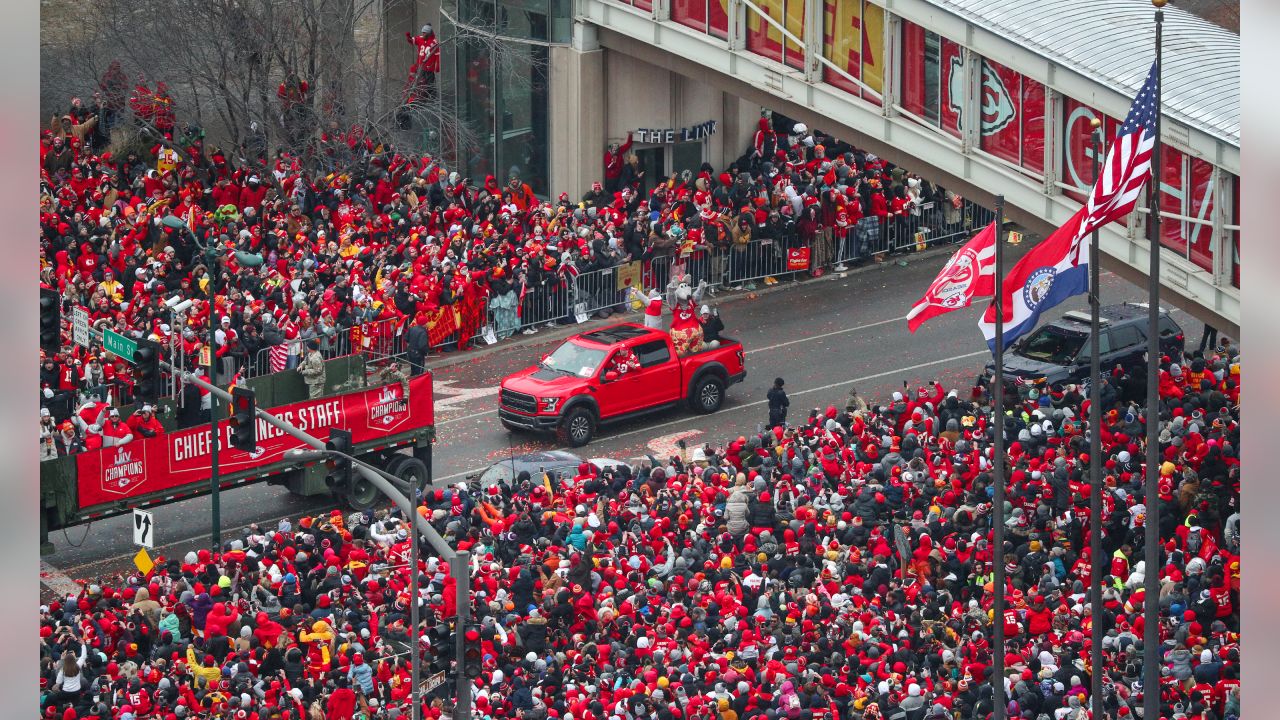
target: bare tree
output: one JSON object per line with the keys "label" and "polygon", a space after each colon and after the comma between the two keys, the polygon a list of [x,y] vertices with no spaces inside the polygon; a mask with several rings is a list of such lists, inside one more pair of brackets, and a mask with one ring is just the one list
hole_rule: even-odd
{"label": "bare tree", "polygon": [[[237,153],[243,161],[266,166],[270,149],[284,147],[314,168],[340,169],[342,162],[358,161],[336,147],[334,136],[355,130],[382,146],[419,147],[426,139],[450,156],[462,158],[488,142],[488,131],[460,118],[449,99],[438,94],[409,98],[405,91],[406,68],[388,68],[385,50],[387,38],[379,0],[92,0],[75,8],[74,21],[42,29],[42,93],[44,117],[64,109],[68,97],[94,89],[112,61],[118,61],[130,79],[148,87],[165,81],[180,123],[206,132],[209,144]],[[529,63],[527,56],[495,37],[495,23],[472,22],[441,37],[441,50],[447,67],[454,46],[462,44],[493,59],[495,69]],[[137,123],[154,143],[162,139],[145,120]]]}

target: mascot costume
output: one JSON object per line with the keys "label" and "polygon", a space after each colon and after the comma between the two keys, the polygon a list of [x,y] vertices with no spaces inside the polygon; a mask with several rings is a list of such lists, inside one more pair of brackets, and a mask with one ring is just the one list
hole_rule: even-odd
{"label": "mascot costume", "polygon": [[691,288],[689,274],[679,278],[673,278],[667,288],[668,302],[672,309],[672,319],[669,333],[678,356],[684,356],[701,351],[704,347],[702,326],[699,321],[698,307],[706,288],[706,280],[700,281],[696,290]]}

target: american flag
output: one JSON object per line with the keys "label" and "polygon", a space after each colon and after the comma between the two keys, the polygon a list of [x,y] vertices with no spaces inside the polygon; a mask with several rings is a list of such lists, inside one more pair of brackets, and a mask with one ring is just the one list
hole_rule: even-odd
{"label": "american flag", "polygon": [[1107,150],[1100,174],[1088,199],[1087,206],[1088,211],[1069,250],[1073,264],[1080,264],[1082,251],[1087,247],[1080,242],[1095,229],[1127,215],[1134,209],[1141,192],[1152,172],[1152,154],[1156,140],[1155,130],[1159,101],[1159,82],[1160,72],[1158,63],[1153,63],[1146,79],[1117,135]]}

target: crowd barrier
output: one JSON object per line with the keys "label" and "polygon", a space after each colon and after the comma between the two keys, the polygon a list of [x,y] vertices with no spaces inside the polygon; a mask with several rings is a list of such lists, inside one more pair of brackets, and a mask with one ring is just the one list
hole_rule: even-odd
{"label": "crowd barrier", "polygon": [[[655,288],[664,293],[672,278],[688,276],[694,288],[704,281],[710,289],[748,288],[758,281],[794,278],[798,273],[818,273],[888,254],[911,252],[965,240],[995,217],[993,211],[965,200],[960,207],[927,202],[906,215],[886,218],[866,217],[848,228],[829,228],[808,244],[801,241],[792,233],[780,238],[755,239],[741,246],[695,248],[692,252],[657,255],[642,261],[583,272],[569,278],[558,278],[543,285],[482,299],[480,307],[468,309],[479,316],[465,320],[445,317],[447,327],[434,329],[428,344],[431,352],[483,343],[492,344],[537,328],[585,321],[589,317],[642,312],[645,305],[640,294]],[[327,359],[361,353],[372,366],[408,358],[408,327],[397,317],[363,324],[319,336],[321,354]],[[237,363],[242,377],[249,378],[295,368],[305,354],[307,338],[261,349]]]}

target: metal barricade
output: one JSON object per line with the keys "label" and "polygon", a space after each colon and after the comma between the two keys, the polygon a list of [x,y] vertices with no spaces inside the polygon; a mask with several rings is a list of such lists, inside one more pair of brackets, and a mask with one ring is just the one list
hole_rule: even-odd
{"label": "metal barricade", "polygon": [[571,285],[562,279],[558,278],[541,285],[528,287],[521,298],[518,294],[517,307],[518,329],[526,334],[531,334],[539,327],[572,323]]}
{"label": "metal barricade", "polygon": [[599,313],[605,316],[615,313],[625,312],[628,308],[627,287],[619,288],[619,265],[580,273],[574,278],[572,288],[574,314],[588,316]]}
{"label": "metal barricade", "polygon": [[782,239],[754,239],[744,246],[734,245],[724,251],[727,261],[725,283],[734,288],[751,285],[756,281],[789,273],[786,247]]}

